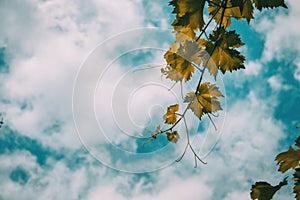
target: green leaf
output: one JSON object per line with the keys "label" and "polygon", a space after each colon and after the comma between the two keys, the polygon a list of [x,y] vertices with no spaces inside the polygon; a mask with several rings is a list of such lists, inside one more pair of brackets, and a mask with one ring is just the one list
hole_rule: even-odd
{"label": "green leaf", "polygon": [[274,9],[272,8],[281,7],[279,6],[286,8],[287,8],[287,5],[285,4],[285,0],[253,0],[255,5],[257,9],[261,11],[263,7],[264,8],[269,8]]}
{"label": "green leaf", "polygon": [[203,11],[205,3],[205,0],[173,0],[168,4],[174,6],[174,10],[173,11],[176,15],[176,17],[173,23],[171,24],[175,27],[174,28],[175,31],[179,31],[183,28],[188,28],[192,30],[193,31],[197,31],[202,29],[205,24],[204,20],[203,19]]}
{"label": "green leaf", "polygon": [[295,181],[293,189],[293,191],[295,194],[295,196],[296,200],[300,200],[300,168],[296,168],[295,171],[295,173],[293,175],[293,180]]}
{"label": "green leaf", "polygon": [[278,171],[279,171],[283,173],[292,168],[294,168],[298,166],[300,161],[300,150],[295,150],[291,145],[289,149],[289,150],[281,153],[276,156],[276,160],[280,166],[279,167]]}
{"label": "green leaf", "polygon": [[[198,41],[201,45],[206,47],[206,51],[210,54],[212,59],[217,67],[224,73],[228,71],[232,72],[233,70],[244,69],[244,63],[245,57],[239,52],[235,49],[245,44],[241,41],[241,40],[238,34],[234,31],[227,31],[223,28],[222,28],[213,32],[209,37],[210,41],[205,40],[203,39]],[[210,66],[207,66],[210,72],[216,72],[212,74],[212,75],[216,77],[217,75],[217,71],[210,69]],[[213,52],[212,54],[210,53]]]}
{"label": "green leaf", "polygon": [[274,195],[282,186],[287,185],[287,178],[286,178],[276,186],[273,186],[266,182],[256,182],[255,185],[252,185],[251,191],[250,195],[252,200],[271,200]]}
{"label": "green leaf", "polygon": [[216,85],[208,82],[207,82],[200,84],[196,94],[193,92],[189,92],[185,98],[184,101],[185,103],[189,103],[189,109],[191,109],[196,116],[197,116],[200,120],[203,115],[203,114],[212,113],[222,109],[220,103],[218,99],[219,97],[223,97],[222,93],[221,93]]}
{"label": "green leaf", "polygon": [[177,104],[173,105],[172,105],[167,108],[167,112],[163,117],[165,121],[165,123],[169,124],[173,124],[175,123],[177,119],[177,115],[175,114],[178,110],[179,109],[179,105]]}

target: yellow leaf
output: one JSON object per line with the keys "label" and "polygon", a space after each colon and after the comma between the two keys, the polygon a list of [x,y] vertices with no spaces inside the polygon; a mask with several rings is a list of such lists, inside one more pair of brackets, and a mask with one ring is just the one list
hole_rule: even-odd
{"label": "yellow leaf", "polygon": [[250,195],[252,200],[271,200],[276,192],[283,186],[288,184],[287,183],[286,177],[284,180],[277,185],[275,186],[273,186],[266,182],[256,182],[255,185],[252,185],[251,191]]}
{"label": "yellow leaf", "polygon": [[177,115],[175,114],[178,110],[179,109],[179,105],[177,104],[173,105],[172,105],[167,108],[167,112],[163,117],[165,121],[165,123],[169,124],[173,124],[175,123],[177,119]]}
{"label": "yellow leaf", "polygon": [[233,7],[238,7],[240,11],[242,18],[245,18],[246,19],[249,24],[250,22],[250,20],[254,18],[253,15],[253,11],[254,9],[252,0],[231,0],[231,3]]}
{"label": "yellow leaf", "polygon": [[220,103],[218,99],[219,97],[223,97],[222,93],[219,91],[218,87],[214,84],[210,84],[209,82],[205,82],[205,83],[200,84],[196,94],[193,92],[189,92],[186,97],[185,96],[184,102],[189,103],[189,107],[200,120],[203,115],[203,114],[212,113],[222,109]]}
{"label": "yellow leaf", "polygon": [[[204,39],[199,40],[198,42],[201,46],[205,46],[207,51],[211,56],[211,58],[215,65],[206,65],[211,74],[216,77],[217,75],[217,71],[215,68],[216,65],[224,74],[227,71],[233,72],[231,71],[245,68],[243,63],[244,63],[245,58],[235,49],[245,44],[239,39],[239,35],[235,31],[231,31],[227,32],[224,28],[214,31],[209,37],[211,41],[208,41]],[[204,60],[203,58],[200,59]]]}
{"label": "yellow leaf", "polygon": [[182,81],[183,79],[182,73],[181,75],[177,70],[176,70],[169,66],[166,67],[161,69],[162,73],[167,76],[165,77],[168,78],[174,81],[179,82],[177,81]]}
{"label": "yellow leaf", "polygon": [[280,166],[279,167],[279,171],[283,173],[292,168],[294,168],[298,166],[299,165],[300,157],[300,150],[296,150],[291,146],[288,151],[284,152],[281,153],[276,156],[276,160]]}
{"label": "yellow leaf", "polygon": [[[226,9],[222,8],[219,9],[220,6],[217,5],[221,5],[222,1],[220,0],[213,0],[212,3],[209,4],[208,10],[210,14],[210,18],[214,16],[215,22],[218,24],[222,24],[225,28],[229,28],[231,24],[231,17],[233,17],[237,19],[241,19],[242,17],[240,10],[238,7],[233,7],[231,2],[232,1],[228,0],[226,5]],[[224,13],[223,19],[222,17],[223,11]]]}
{"label": "yellow leaf", "polygon": [[183,79],[186,81],[190,80],[194,71],[194,67],[193,64],[198,65],[201,63],[200,54],[202,49],[197,42],[187,40],[182,44],[180,44],[180,46],[177,51],[178,52],[173,52],[171,49],[165,53],[164,57],[167,63],[167,67],[161,71],[166,75],[166,77],[177,82],[178,81],[182,81]]}
{"label": "yellow leaf", "polygon": [[281,6],[285,8],[287,8],[286,3],[285,5],[285,0],[254,0],[254,3],[257,9],[262,10],[262,8],[273,8]]}
{"label": "yellow leaf", "polygon": [[242,17],[246,19],[249,24],[250,22],[250,20],[254,18],[253,15],[253,11],[254,9],[253,4],[251,0],[244,0],[244,4],[242,13]]}
{"label": "yellow leaf", "polygon": [[161,125],[158,125],[156,128],[155,133],[158,134],[160,133]]}
{"label": "yellow leaf", "polygon": [[178,133],[176,130],[172,132],[166,132],[167,136],[167,139],[171,142],[176,143],[180,138]]}
{"label": "yellow leaf", "polygon": [[182,43],[186,41],[187,40],[194,40],[196,36],[194,31],[192,29],[188,28],[182,28],[178,30],[175,29],[176,32],[177,30],[176,38],[176,42]]}
{"label": "yellow leaf", "polygon": [[200,54],[201,64],[207,68],[210,74],[216,78],[218,71],[218,67],[215,62],[210,55],[205,49],[206,49],[207,41],[205,39],[201,38],[198,41],[198,42],[202,47],[204,49]]}
{"label": "yellow leaf", "polygon": [[188,28],[192,30],[193,31],[201,30],[205,24],[203,18],[203,12],[205,1],[206,0],[174,0],[170,1],[169,5],[173,5],[174,7],[173,13],[176,13],[176,17],[172,24],[174,27],[174,31],[178,31],[184,28]]}
{"label": "yellow leaf", "polygon": [[295,194],[296,200],[300,200],[300,168],[296,168],[295,171],[295,173],[293,175],[293,180],[295,181],[293,189],[293,191]]}
{"label": "yellow leaf", "polygon": [[295,141],[295,145],[299,148],[300,148],[300,135]]}
{"label": "yellow leaf", "polygon": [[179,47],[177,43],[172,43],[170,46],[170,52],[176,52],[177,51]]}

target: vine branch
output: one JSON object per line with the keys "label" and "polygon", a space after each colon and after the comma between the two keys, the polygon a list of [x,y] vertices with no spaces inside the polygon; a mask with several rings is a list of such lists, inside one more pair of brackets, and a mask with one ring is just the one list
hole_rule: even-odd
{"label": "vine branch", "polygon": [[[189,133],[185,117],[185,115],[187,111],[190,107],[193,101],[197,98],[198,103],[199,101],[197,97],[198,90],[202,82],[204,76],[205,70],[206,69],[211,58],[217,46],[217,43],[214,43],[214,45],[212,49],[209,53],[210,56],[203,66],[203,69],[200,69],[198,66],[195,68],[199,69],[200,75],[200,77],[197,86],[195,90],[195,94],[192,98],[192,99],[188,104],[184,110],[182,114],[177,113],[175,114],[179,116],[179,119],[170,127],[164,130],[161,130],[155,134],[155,137],[159,135],[167,132],[170,131],[182,121],[183,118],[187,136],[187,142],[185,146],[184,150],[182,154],[175,162],[179,162],[184,156],[186,152],[188,147],[189,147],[194,155],[195,161],[195,167],[197,167],[197,161],[198,159],[201,163],[206,164],[198,155],[195,151],[193,147],[190,142]],[[196,42],[201,38],[204,33],[206,36],[206,31],[209,26],[216,15],[220,10],[223,7],[220,20],[221,21],[216,24],[219,24],[217,33],[219,35],[222,27],[222,23],[224,18],[226,7],[228,0],[223,0],[221,4],[222,5],[218,5],[217,4],[218,8],[214,14],[202,30],[196,40]],[[216,130],[218,129],[217,128],[208,112],[208,118],[209,118],[213,125],[215,129]],[[208,0],[208,4],[213,2]],[[194,62],[193,65],[194,67]]]}

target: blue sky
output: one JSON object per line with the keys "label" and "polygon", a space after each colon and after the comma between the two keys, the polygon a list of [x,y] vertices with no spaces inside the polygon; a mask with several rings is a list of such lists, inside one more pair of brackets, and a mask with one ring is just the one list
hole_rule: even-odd
{"label": "blue sky", "polygon": [[[246,69],[217,77],[217,83],[225,96],[223,103],[224,110],[215,121],[218,127],[216,133],[205,117],[201,125],[189,114],[189,127],[195,139],[194,144],[199,153],[208,164],[195,169],[192,156],[189,151],[180,163],[173,162],[181,153],[186,138],[183,133],[178,144],[169,143],[164,137],[142,147],[145,140],[138,138],[150,135],[149,131],[159,124],[167,106],[181,99],[180,86],[176,85],[171,92],[167,92],[172,83],[160,78],[160,68],[136,70],[164,63],[163,54],[172,40],[170,24],[174,17],[167,1],[126,0],[114,1],[94,0],[50,1],[34,0],[1,0],[0,5],[0,108],[5,124],[0,130],[0,199],[85,199],[89,200],[132,199],[194,199],[215,200],[249,199],[250,186],[256,181],[263,180],[276,184],[286,176],[278,173],[274,159],[277,154],[292,144],[299,134],[295,126],[299,119],[300,45],[300,29],[297,22],[300,17],[300,4],[295,0],[287,0],[288,9],[277,9],[255,14],[255,18],[249,26],[246,22],[234,22],[233,26],[246,44],[241,50],[246,57]],[[278,192],[276,199],[294,199],[289,185]],[[183,90],[187,92],[192,85],[187,85]],[[179,133],[183,132],[183,127],[179,127]]]}

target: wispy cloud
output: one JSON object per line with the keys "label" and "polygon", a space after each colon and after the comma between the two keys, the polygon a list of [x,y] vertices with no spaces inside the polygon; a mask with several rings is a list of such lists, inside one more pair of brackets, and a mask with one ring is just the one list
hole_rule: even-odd
{"label": "wispy cloud", "polygon": [[[229,102],[221,138],[211,154],[206,159],[208,165],[202,165],[197,169],[193,169],[193,157],[189,152],[181,162],[156,172],[140,174],[125,173],[105,167],[84,150],[76,132],[72,114],[72,98],[73,84],[81,63],[95,46],[109,37],[130,29],[147,26],[159,26],[168,27],[170,16],[166,0],[163,7],[160,1],[145,2],[138,0],[105,1],[100,0],[90,1],[37,1],[10,1],[6,0],[0,2],[0,46],[5,52],[5,61],[9,67],[9,73],[0,75],[1,108],[5,113],[6,130],[15,131],[15,135],[7,132],[0,137],[0,141],[19,147],[11,148],[7,146],[1,147],[0,186],[0,199],[37,199],[172,199],[249,199],[249,189],[256,180],[264,179],[276,183],[281,175],[274,175],[276,168],[273,160],[280,143],[284,137],[285,124],[273,117],[279,98],[280,92],[273,93],[267,98],[261,95],[262,88],[271,87],[274,91],[283,89],[282,77],[273,76],[262,84],[255,83],[240,98],[236,94],[255,78],[261,78],[260,72],[264,70],[263,65],[275,59],[284,59],[285,51],[299,51],[297,43],[299,29],[286,23],[286,18],[295,24],[298,15],[296,1],[290,1],[290,10],[269,19],[261,19],[254,28],[265,37],[266,42],[262,60],[250,61],[244,77],[239,73],[226,81],[225,88]],[[172,103],[174,96],[162,96],[163,91],[149,87],[147,92],[136,93],[131,117],[141,125],[154,115],[151,111],[157,112],[161,115],[164,111],[159,105]],[[169,155],[152,156],[150,160],[141,160],[130,163],[114,154],[114,148],[105,148],[102,155],[119,166],[129,169],[135,165],[147,165],[151,168],[164,161],[172,162],[180,152],[185,140],[184,135],[179,144],[168,144],[173,157],[162,161]],[[101,112],[99,116],[116,144],[134,151],[142,144],[135,141],[129,142],[128,137],[118,137],[116,127],[110,126],[116,122],[111,119],[111,108],[100,103],[95,105]],[[109,104],[113,94],[108,93],[116,84],[113,80],[117,80],[131,68],[120,63],[115,63],[110,75],[103,80],[106,95],[104,99]],[[160,74],[152,70],[136,72],[144,75],[135,77],[134,82],[122,82],[122,89],[144,81],[160,82]],[[158,53],[145,58],[159,64],[164,61]],[[82,118],[91,132],[95,131],[89,124],[91,119],[82,113]],[[205,138],[205,133],[199,133],[194,146],[200,145]],[[159,106],[147,109],[145,113],[139,113],[147,105],[152,105],[153,100]],[[156,44],[164,45],[161,35],[157,35]],[[103,54],[119,49],[112,47],[102,50]],[[45,152],[43,165],[39,160],[41,156],[36,151]],[[102,99],[103,93],[96,91],[95,99]],[[24,142],[35,143],[35,150],[24,144]],[[215,142],[216,136],[211,136],[206,142]],[[116,103],[122,102],[122,95],[116,99]],[[146,134],[145,126],[141,126],[140,131]],[[132,127],[124,123],[128,130],[132,131]],[[128,45],[129,40],[124,40],[124,44]],[[139,132],[133,132],[134,136],[138,136]],[[299,70],[294,74],[297,79]],[[180,90],[179,84],[174,90]],[[291,61],[299,64],[297,59]],[[204,144],[202,150],[207,150]],[[85,101],[84,95],[80,100]]]}

